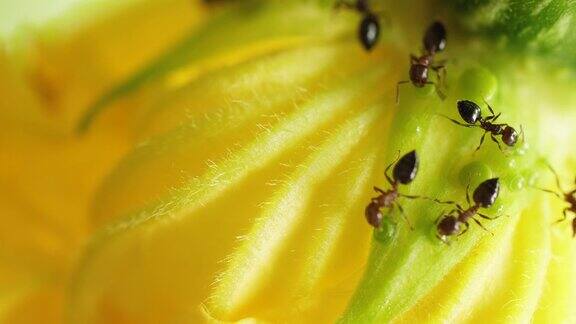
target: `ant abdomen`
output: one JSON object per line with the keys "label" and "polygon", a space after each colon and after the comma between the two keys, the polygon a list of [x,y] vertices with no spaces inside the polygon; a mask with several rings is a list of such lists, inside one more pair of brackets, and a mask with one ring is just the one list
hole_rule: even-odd
{"label": "ant abdomen", "polygon": [[480,184],[475,190],[473,194],[473,201],[483,208],[487,208],[493,205],[495,201],[498,196],[500,187],[499,180],[498,178],[494,178],[485,181]]}
{"label": "ant abdomen", "polygon": [[457,103],[457,107],[460,115],[463,120],[469,124],[475,124],[481,117],[481,110],[479,106],[475,103],[471,101],[467,100],[458,100]]}
{"label": "ant abdomen", "polygon": [[415,150],[413,150],[402,157],[396,164],[393,170],[393,176],[394,180],[399,182],[402,184],[407,184],[414,180],[416,176],[418,169],[419,160]]}
{"label": "ant abdomen", "polygon": [[364,49],[370,51],[376,44],[380,34],[380,24],[379,13],[371,9],[367,0],[358,0],[352,1],[340,0],[336,2],[336,7],[345,7],[356,11],[363,16],[358,29],[358,37]]}
{"label": "ant abdomen", "polygon": [[380,32],[380,26],[378,18],[373,14],[367,14],[362,20],[359,27],[358,36],[360,40],[362,45],[366,50],[370,50],[374,47],[377,42]]}
{"label": "ant abdomen", "polygon": [[446,30],[443,24],[437,21],[430,25],[426,31],[423,39],[423,43],[426,50],[430,53],[434,53],[438,52],[443,51],[446,45],[446,34],[447,36]]}

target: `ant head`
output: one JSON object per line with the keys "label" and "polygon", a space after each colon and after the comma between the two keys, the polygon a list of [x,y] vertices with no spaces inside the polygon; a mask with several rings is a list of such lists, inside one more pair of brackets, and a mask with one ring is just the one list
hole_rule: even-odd
{"label": "ant head", "polygon": [[443,51],[446,45],[446,30],[444,26],[441,22],[436,21],[430,25],[426,31],[423,39],[423,43],[426,50],[430,53],[434,53]]}
{"label": "ant head", "polygon": [[518,139],[518,134],[514,128],[510,126],[505,126],[505,127],[502,133],[502,140],[506,145],[511,146],[515,145]]}
{"label": "ant head", "polygon": [[360,24],[359,31],[359,37],[362,44],[365,50],[371,50],[377,42],[380,31],[380,26],[378,18],[373,14],[367,14],[362,20]]}
{"label": "ant head", "polygon": [[499,187],[500,187],[498,178],[492,178],[481,183],[475,190],[473,194],[473,199],[476,204],[480,205],[480,207],[486,208],[492,206],[497,198],[499,193]]}
{"label": "ant head", "polygon": [[457,103],[457,107],[460,115],[463,120],[469,124],[475,124],[481,117],[481,108],[475,103],[471,101],[467,100],[458,100]]}
{"label": "ant head", "polygon": [[459,232],[460,228],[460,223],[456,217],[451,215],[447,215],[442,218],[442,219],[437,225],[437,229],[439,236],[450,236],[455,234]]}
{"label": "ant head", "polygon": [[372,200],[372,201],[365,209],[365,217],[369,224],[378,229],[381,225],[383,216],[380,210],[379,204],[376,201]]}
{"label": "ant head", "polygon": [[394,166],[393,172],[393,176],[394,180],[399,182],[403,184],[407,184],[414,180],[418,170],[419,161],[415,150],[414,150],[404,155]]}

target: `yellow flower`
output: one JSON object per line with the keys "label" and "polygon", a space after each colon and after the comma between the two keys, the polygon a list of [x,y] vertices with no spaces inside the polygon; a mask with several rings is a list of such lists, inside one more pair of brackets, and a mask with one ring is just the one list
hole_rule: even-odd
{"label": "yellow flower", "polygon": [[[134,0],[122,5],[106,0],[100,5],[83,5],[37,30],[21,34],[1,56],[0,159],[0,321],[8,323],[180,323],[229,322],[464,323],[564,323],[576,321],[570,302],[576,296],[574,247],[569,221],[553,225],[566,203],[533,187],[553,187],[554,180],[545,163],[554,164],[566,189],[573,184],[576,162],[572,141],[575,137],[574,78],[569,69],[530,53],[515,53],[457,31],[456,18],[445,15],[450,37],[444,56],[456,59],[447,64],[448,97],[441,101],[432,87],[417,89],[409,85],[400,88],[400,105],[395,105],[396,83],[407,78],[408,53],[417,48],[427,23],[444,9],[421,2],[418,14],[389,8],[393,24],[385,27],[375,51],[366,53],[355,38],[359,14],[318,1],[249,1],[237,3],[173,0],[168,1]],[[401,200],[408,222],[396,211],[386,215],[383,228],[373,231],[362,214],[375,186],[386,186],[383,171],[398,153],[417,149],[421,166],[414,183],[400,189],[407,194],[418,194],[466,203],[466,187],[497,176],[503,186],[496,203],[486,214],[507,216],[483,223],[493,236],[472,223],[469,231],[446,245],[436,239],[434,220],[446,207],[426,200]],[[456,117],[456,99],[487,100],[501,114],[500,120],[525,129],[526,139],[502,153],[490,140],[475,154],[482,131],[453,125],[441,115]]]}

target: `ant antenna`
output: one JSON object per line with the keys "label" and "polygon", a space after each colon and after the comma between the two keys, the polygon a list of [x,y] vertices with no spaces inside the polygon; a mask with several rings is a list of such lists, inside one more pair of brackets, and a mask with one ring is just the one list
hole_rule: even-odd
{"label": "ant antenna", "polygon": [[405,214],[402,206],[398,203],[395,204],[397,205],[399,210],[402,217],[407,223],[412,231],[414,230],[414,226]]}
{"label": "ant antenna", "polygon": [[399,149],[397,152],[397,156],[394,161],[389,164],[386,168],[384,172],[386,178],[390,183],[391,184],[393,183],[392,179],[388,174],[388,172],[393,165],[400,159],[400,155],[401,153]]}
{"label": "ant antenna", "polygon": [[532,187],[535,189],[540,190],[544,192],[550,193],[554,195],[560,199],[562,199],[561,195],[556,192],[552,190],[538,187]]}
{"label": "ant antenna", "polygon": [[471,219],[485,231],[487,232],[492,236],[494,236],[494,233],[486,228],[481,222],[474,218]]}
{"label": "ant antenna", "polygon": [[493,109],[486,99],[485,98],[484,96],[482,99],[485,104],[488,108],[491,113],[494,114]]}
{"label": "ant antenna", "polygon": [[554,175],[555,177],[557,187],[560,192],[564,192],[561,186],[560,181],[558,174],[552,166],[546,160],[546,164],[547,166]]}
{"label": "ant antenna", "polygon": [[[551,165],[546,161],[545,163],[546,165],[554,175],[555,176],[555,180],[557,187],[560,192],[563,192],[560,182],[559,177],[557,173]],[[539,187],[533,186],[533,188],[541,191],[549,193],[554,195],[560,199],[563,199],[561,194],[553,190]]]}

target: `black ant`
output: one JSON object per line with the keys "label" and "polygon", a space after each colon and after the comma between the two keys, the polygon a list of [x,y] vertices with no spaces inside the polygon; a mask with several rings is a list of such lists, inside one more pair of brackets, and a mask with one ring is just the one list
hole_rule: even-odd
{"label": "black ant", "polygon": [[419,88],[423,87],[428,84],[433,84],[435,87],[437,92],[441,99],[445,99],[445,95],[440,90],[436,83],[428,80],[428,72],[430,68],[437,73],[439,81],[441,81],[439,73],[441,69],[444,73],[444,80],[445,78],[445,67],[443,64],[433,65],[434,59],[436,53],[443,51],[446,45],[446,30],[444,26],[441,22],[436,21],[429,26],[423,38],[424,52],[421,56],[418,57],[412,54],[410,56],[410,67],[409,74],[410,80],[399,81],[396,86],[396,103],[399,103],[399,86],[410,82],[415,86]]}
{"label": "black ant", "polygon": [[[416,196],[411,196],[402,194],[398,192],[398,188],[399,184],[408,184],[413,181],[417,174],[419,161],[415,150],[414,150],[406,154],[401,158],[396,160],[387,166],[384,173],[388,182],[389,182],[392,188],[386,191],[374,186],[374,190],[380,194],[377,197],[373,198],[366,208],[364,213],[369,224],[376,228],[380,228],[382,223],[383,215],[380,209],[385,208],[393,209],[394,205],[398,206],[399,209],[406,221],[410,224],[404,213],[402,206],[397,201],[397,197],[404,197],[412,199],[420,197]],[[388,172],[391,167],[396,161],[398,161],[394,166],[392,179],[388,174]]]}
{"label": "black ant", "polygon": [[[469,194],[469,184],[466,189],[466,197],[469,207],[465,209],[457,203],[450,201],[440,203],[446,203],[453,204],[457,207],[447,214],[439,216],[435,222],[437,228],[437,232],[436,236],[444,243],[449,244],[447,236],[457,235],[459,236],[465,233],[469,228],[468,220],[472,219],[482,228],[492,234],[491,232],[486,229],[478,219],[473,217],[477,215],[485,219],[493,220],[501,216],[490,217],[478,212],[480,208],[487,208],[493,205],[498,196],[500,186],[498,177],[483,182],[474,190],[473,197],[474,205],[471,204]],[[465,229],[461,229],[462,225],[464,225]]]}
{"label": "black ant", "polygon": [[[481,110],[479,106],[472,101],[466,100],[459,100],[457,103],[458,110],[461,117],[466,123],[462,123],[451,118],[444,116],[456,124],[465,127],[478,127],[484,130],[484,134],[482,136],[479,144],[475,151],[478,151],[483,144],[486,134],[490,133],[491,140],[496,143],[501,151],[503,150],[496,137],[497,136],[501,136],[502,142],[508,146],[514,146],[518,139],[519,135],[517,131],[508,124],[504,123],[500,124],[493,123],[499,118],[502,113],[495,114],[491,106],[485,101],[485,103],[490,111],[491,115],[483,118],[481,115]],[[520,135],[523,135],[522,125]]]}
{"label": "black ant", "polygon": [[[537,188],[543,191],[553,194],[559,198],[571,205],[568,207],[564,208],[563,213],[563,217],[554,223],[562,222],[566,220],[568,216],[568,212],[572,212],[572,213],[576,214],[576,189],[569,192],[564,192],[560,184],[559,176],[555,170],[548,163],[548,168],[551,170],[555,177],[557,188],[559,192],[547,189]],[[572,221],[573,237],[576,237],[576,216]],[[576,185],[576,179],[575,182]]]}
{"label": "black ant", "polygon": [[336,4],[336,8],[344,7],[355,10],[364,16],[363,17],[359,25],[358,36],[360,41],[365,50],[370,51],[375,45],[378,40],[380,33],[380,23],[377,13],[369,8],[368,0],[357,0],[353,3],[348,2],[345,0],[339,0]]}

